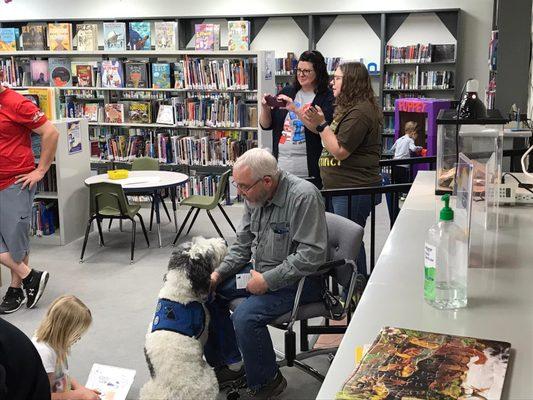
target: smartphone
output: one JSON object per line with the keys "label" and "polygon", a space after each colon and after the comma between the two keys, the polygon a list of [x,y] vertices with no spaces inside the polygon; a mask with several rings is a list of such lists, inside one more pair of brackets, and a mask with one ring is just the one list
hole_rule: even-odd
{"label": "smartphone", "polygon": [[270,95],[266,95],[265,98],[266,104],[274,108],[285,107],[287,102],[284,100],[278,99],[274,96]]}

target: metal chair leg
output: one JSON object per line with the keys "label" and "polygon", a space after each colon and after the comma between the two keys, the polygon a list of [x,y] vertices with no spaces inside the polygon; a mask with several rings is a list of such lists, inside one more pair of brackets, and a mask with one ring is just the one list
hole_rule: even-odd
{"label": "metal chair leg", "polygon": [[206,210],[208,216],[218,233],[221,238],[225,240],[225,239],[217,224],[216,223],[209,210]]}
{"label": "metal chair leg", "polygon": [[86,248],[87,242],[88,242],[88,238],[92,222],[94,218],[95,217],[90,217],[87,223],[87,225],[84,240],[81,253],[80,259],[80,263],[83,262],[83,259]]}
{"label": "metal chair leg", "polygon": [[159,193],[158,195],[163,206],[163,208],[169,220],[169,222],[173,222],[172,221],[170,214],[166,205],[164,201],[164,199]]}
{"label": "metal chair leg", "polygon": [[131,257],[130,264],[133,263],[134,257],[135,240],[136,236],[136,222],[132,219],[131,218],[132,224],[132,228],[131,247]]}
{"label": "metal chair leg", "polygon": [[224,209],[221,205],[222,204],[218,203],[218,206],[223,215],[235,233],[236,231],[236,230],[234,226],[228,216]]}
{"label": "metal chair leg", "polygon": [[300,323],[300,349],[302,352],[310,350],[309,349],[309,345],[307,329],[308,323],[307,325],[308,320],[301,320]]}
{"label": "metal chair leg", "polygon": [[154,202],[153,197],[151,203],[150,221],[149,226],[149,230],[152,231],[153,218],[154,214]]}
{"label": "metal chair leg", "polygon": [[147,242],[147,246],[150,247],[149,239],[148,238],[147,233],[142,216],[141,217],[140,213],[137,213],[137,215],[140,221],[142,230],[146,241]]}
{"label": "metal chair leg", "polygon": [[186,225],[187,222],[193,210],[193,207],[191,207],[188,212],[185,219],[182,224],[178,232],[175,237],[174,241],[173,242],[172,244],[174,247],[182,231]]}
{"label": "metal chair leg", "polygon": [[103,234],[101,224],[101,219],[97,217],[96,218],[97,224],[100,240],[100,245],[103,246],[105,245],[103,237]]}
{"label": "metal chair leg", "polygon": [[188,229],[186,233],[186,235],[188,235],[200,211],[199,207],[198,209],[197,207],[196,212]]}
{"label": "metal chair leg", "polygon": [[113,218],[110,218],[108,226],[108,231],[112,230],[111,229],[112,221],[113,223]]}

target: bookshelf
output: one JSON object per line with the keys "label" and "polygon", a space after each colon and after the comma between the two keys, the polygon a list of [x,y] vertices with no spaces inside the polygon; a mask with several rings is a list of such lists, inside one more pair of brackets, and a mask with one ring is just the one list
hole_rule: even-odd
{"label": "bookshelf", "polygon": [[[43,179],[38,185],[34,200],[34,211],[32,215],[32,243],[52,245],[65,245],[83,236],[84,228],[80,221],[85,221],[88,217],[89,210],[88,205],[89,201],[87,189],[83,181],[90,176],[88,127],[86,119],[61,119],[53,121],[60,134],[54,163]],[[55,233],[40,236],[36,234],[37,228],[48,233],[43,227],[45,222],[42,214],[38,217],[36,203],[41,203],[41,207],[52,210]],[[69,141],[70,137],[74,138]]]}

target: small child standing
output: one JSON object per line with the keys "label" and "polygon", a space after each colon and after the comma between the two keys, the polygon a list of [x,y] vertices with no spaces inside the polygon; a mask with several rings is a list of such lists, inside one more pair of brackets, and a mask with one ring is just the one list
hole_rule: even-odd
{"label": "small child standing", "polygon": [[41,357],[44,368],[49,377],[52,396],[52,400],[98,400],[100,392],[83,387],[73,378],[69,376],[67,359],[71,346],[76,343],[87,330],[92,321],[91,313],[84,303],[75,296],[68,295],[57,298],[49,308],[45,317],[38,328],[32,341]]}
{"label": "small child standing", "polygon": [[410,158],[412,153],[420,154],[422,147],[420,146],[416,146],[415,141],[418,136],[418,127],[417,123],[413,121],[410,121],[405,124],[404,129],[405,134],[394,143],[390,150],[394,152],[394,159],[403,159]]}

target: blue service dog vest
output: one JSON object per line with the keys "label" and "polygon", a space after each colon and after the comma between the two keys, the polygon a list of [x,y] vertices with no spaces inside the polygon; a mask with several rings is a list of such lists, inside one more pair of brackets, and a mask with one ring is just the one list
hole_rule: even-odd
{"label": "blue service dog vest", "polygon": [[201,303],[197,302],[192,302],[185,305],[180,303],[165,299],[159,299],[157,304],[156,311],[152,325],[152,332],[159,330],[167,330],[182,334],[190,337],[199,338],[203,332],[205,327],[205,312]]}

